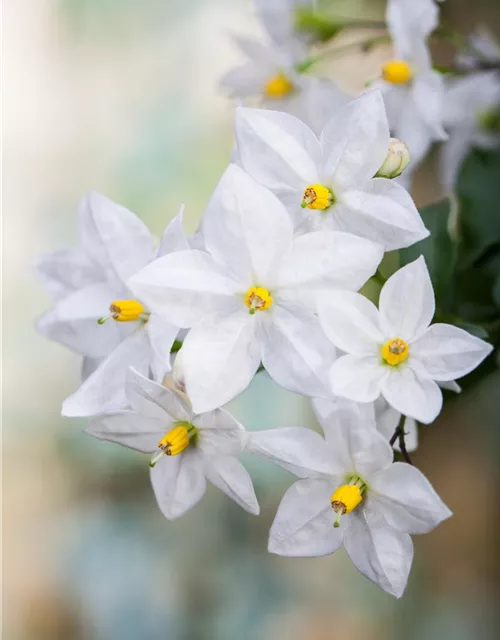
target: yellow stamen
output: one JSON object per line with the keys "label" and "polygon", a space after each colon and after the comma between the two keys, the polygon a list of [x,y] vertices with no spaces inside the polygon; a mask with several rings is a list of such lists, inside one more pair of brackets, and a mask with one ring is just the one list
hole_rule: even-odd
{"label": "yellow stamen", "polygon": [[[359,505],[362,500],[362,496],[365,486],[360,480],[357,484],[343,485],[336,489],[331,498],[331,503],[332,507],[337,514],[337,517],[334,523],[334,527],[340,527],[340,517],[351,512]],[[361,483],[361,487],[357,486]]]}
{"label": "yellow stamen", "polygon": [[280,72],[275,76],[273,77],[265,84],[264,91],[267,97],[275,99],[280,99],[285,97],[292,92],[294,88],[293,84],[284,73]]}
{"label": "yellow stamen", "polygon": [[110,311],[110,316],[98,319],[98,323],[102,324],[111,317],[118,322],[123,322],[136,321],[146,316],[144,306],[136,300],[118,300],[112,302],[109,309]]}
{"label": "yellow stamen", "polygon": [[331,190],[320,184],[314,184],[309,186],[305,189],[301,206],[303,208],[322,210],[326,209],[332,205],[334,199]]}
{"label": "yellow stamen", "polygon": [[263,311],[269,308],[273,303],[273,299],[269,291],[262,287],[252,287],[245,293],[245,303],[249,309],[249,313],[253,314],[257,311]]}
{"label": "yellow stamen", "polygon": [[149,466],[154,467],[158,461],[163,455],[172,456],[178,455],[188,447],[192,439],[196,436],[198,432],[195,426],[186,422],[178,422],[175,427],[168,432],[158,443],[159,452],[154,455]]}
{"label": "yellow stamen", "polygon": [[386,363],[392,366],[398,365],[399,364],[407,359],[409,354],[409,347],[407,342],[400,338],[394,338],[385,343],[382,348],[382,356]]}
{"label": "yellow stamen", "polygon": [[410,81],[413,76],[413,71],[408,62],[401,60],[392,60],[384,65],[382,70],[383,72],[383,77],[386,82],[394,84],[404,84]]}

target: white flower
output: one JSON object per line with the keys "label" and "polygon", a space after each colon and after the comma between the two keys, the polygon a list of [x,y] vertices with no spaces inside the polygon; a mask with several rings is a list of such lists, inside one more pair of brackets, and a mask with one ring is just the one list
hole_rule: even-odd
{"label": "white flower", "polygon": [[478,68],[478,63],[489,62],[495,64],[500,62],[500,45],[494,36],[488,28],[481,26],[469,35],[467,44],[464,51],[459,52],[456,58],[456,63],[460,66],[473,70]]}
{"label": "white flower", "polygon": [[[330,404],[330,413],[320,421],[327,441],[317,443],[314,454],[312,438],[307,447],[307,455],[300,474],[303,478],[289,488],[280,505],[270,532],[269,551],[283,556],[322,556],[335,552],[342,544],[357,569],[364,575],[390,594],[400,598],[405,588],[413,557],[413,545],[409,534],[427,533],[452,514],[423,475],[414,467],[404,463],[393,463],[393,453],[389,444],[376,429],[373,420],[373,407],[358,405],[340,399]],[[259,447],[276,462],[280,463],[282,443],[270,431],[266,439],[266,431],[251,435],[260,438]],[[303,439],[302,434],[296,444],[299,460]],[[320,469],[328,458],[330,468],[326,473]],[[283,467],[290,468],[288,450]],[[309,472],[305,467],[311,458],[312,462]],[[256,443],[250,443],[249,447],[256,448]]]}
{"label": "white flower", "polygon": [[473,73],[467,76],[452,79],[447,82],[445,99],[444,118],[445,126],[449,134],[449,140],[443,144],[441,152],[441,170],[443,184],[447,191],[453,190],[461,164],[472,147],[488,149],[500,145],[500,78],[495,71]]}
{"label": "white flower", "polygon": [[285,45],[270,44],[264,45],[242,37],[235,37],[235,42],[249,60],[245,63],[231,70],[221,80],[222,87],[227,90],[229,97],[238,99],[244,102],[251,98],[256,98],[260,107],[278,110],[292,114],[306,122],[315,132],[319,132],[330,118],[348,101],[348,97],[330,80],[309,75],[300,71],[307,57],[307,51],[300,42],[290,42]]}
{"label": "white flower", "polygon": [[380,295],[379,310],[362,295],[345,292],[331,292],[319,301],[319,317],[325,332],[335,345],[346,353],[333,364],[331,371],[332,393],[359,402],[374,402],[381,393],[390,405],[404,415],[425,423],[431,423],[441,411],[442,393],[436,381],[452,381],[469,373],[492,351],[491,345],[452,325],[436,324],[430,326],[435,310],[434,294],[424,258],[420,258],[399,270],[385,283]]}
{"label": "white flower", "polygon": [[259,514],[259,508],[250,476],[236,457],[244,450],[247,440],[247,434],[243,426],[224,410],[220,409],[201,414],[193,413],[188,397],[173,386],[168,388],[146,378],[131,368],[127,374],[126,389],[129,409],[97,416],[86,431],[97,438],[114,442],[145,453],[151,453],[151,481],[158,504],[165,517],[171,520],[179,517],[198,503],[205,493],[208,480],[250,513]]}
{"label": "white flower", "polygon": [[192,327],[177,358],[176,367],[185,384],[195,411],[201,412],[223,405],[247,387],[261,362],[274,380],[287,389],[308,395],[321,396],[329,394],[325,371],[336,355],[323,333],[315,313],[316,296],[332,288],[356,290],[374,273],[382,255],[381,247],[364,239],[338,232],[311,233],[294,239],[292,223],[284,207],[272,193],[255,182],[236,165],[230,165],[221,180],[205,213],[202,230],[207,251],[184,251],[162,257],[146,267],[129,281],[130,289],[153,310],[170,322],[181,327]]}
{"label": "white flower", "polygon": [[[394,59],[386,63],[383,68],[383,81],[377,84],[383,92],[392,135],[408,143],[412,160],[412,168],[416,167],[423,158],[434,140],[446,140],[446,134],[443,127],[443,113],[444,83],[440,73],[432,69],[432,62],[426,41],[429,35],[437,26],[439,12],[434,0],[388,0],[386,19],[394,48]],[[411,175],[407,172],[405,178],[407,183]]]}
{"label": "white flower", "polygon": [[382,98],[379,91],[372,91],[349,103],[328,122],[319,139],[303,122],[289,115],[278,112],[241,108],[236,111],[236,135],[240,164],[253,178],[279,196],[293,215],[296,229],[300,231],[334,229],[345,231],[376,241],[389,250],[408,246],[429,235],[409,194],[399,185],[388,179],[373,178],[386,159],[390,141],[389,131]]}
{"label": "white flower", "polygon": [[267,32],[271,40],[275,43],[281,45],[309,39],[309,35],[299,33],[296,28],[297,15],[300,10],[308,9],[313,10],[317,0],[254,0],[257,15],[263,27]]}
{"label": "white flower", "polygon": [[[65,345],[84,356],[82,372],[83,384],[63,404],[63,414],[69,416],[83,416],[123,407],[125,400],[124,390],[127,368],[132,365],[144,374],[152,371],[156,379],[161,379],[170,368],[170,349],[179,329],[148,310],[141,302],[133,299],[125,283],[135,273],[158,255],[190,247],[182,231],[181,212],[169,226],[156,252],[147,228],[133,213],[96,193],[91,193],[82,201],[79,211],[80,247],[64,252],[57,252],[41,261],[38,269],[51,292],[56,296],[56,305],[39,320],[38,329],[42,334]],[[97,321],[108,316],[108,321]]]}

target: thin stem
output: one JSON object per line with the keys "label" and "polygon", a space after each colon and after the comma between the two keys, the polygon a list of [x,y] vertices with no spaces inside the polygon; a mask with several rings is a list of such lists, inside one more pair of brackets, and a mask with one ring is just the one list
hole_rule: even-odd
{"label": "thin stem", "polygon": [[364,40],[351,43],[325,51],[315,56],[309,58],[297,66],[297,71],[302,72],[308,71],[315,64],[328,58],[343,54],[352,50],[358,49],[364,52],[367,52],[379,43],[391,42],[388,35],[383,35],[381,36],[377,36]]}
{"label": "thin stem", "polygon": [[398,444],[404,459],[407,463],[413,466],[413,464],[406,448],[404,426],[405,416],[402,414],[400,420],[389,442],[391,448],[395,443],[398,439]]}

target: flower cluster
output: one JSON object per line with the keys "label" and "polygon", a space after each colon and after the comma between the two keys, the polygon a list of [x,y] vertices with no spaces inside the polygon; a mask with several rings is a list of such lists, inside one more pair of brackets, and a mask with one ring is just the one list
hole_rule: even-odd
{"label": "flower cluster", "polygon": [[[293,557],[331,554],[343,544],[358,570],[390,594],[402,596],[414,554],[410,535],[428,532],[451,514],[422,473],[408,463],[393,462],[394,448],[407,453],[417,447],[417,422],[431,423],[442,410],[442,387],[460,390],[455,382],[478,366],[493,347],[456,326],[436,322],[433,286],[423,256],[392,273],[381,289],[378,307],[359,290],[376,275],[385,252],[406,248],[429,235],[408,191],[392,179],[408,165],[406,146],[390,137],[391,100],[420,101],[426,84],[438,83],[427,57],[425,41],[434,22],[433,12],[412,14],[411,34],[399,41],[398,61],[385,66],[383,91],[371,89],[355,100],[330,105],[331,116],[319,131],[289,112],[243,107],[236,109],[234,159],[220,179],[194,237],[185,237],[181,212],[171,221],[157,247],[143,223],[130,211],[93,192],[83,200],[79,212],[80,246],[44,257],[37,268],[55,304],[38,322],[40,332],[83,355],[81,386],[63,403],[63,416],[90,418],[89,434],[150,454],[151,482],[160,509],[168,520],[181,516],[204,496],[208,480],[250,513],[260,513],[251,478],[238,458],[244,450],[279,464],[300,478],[285,494],[269,534],[269,552]],[[221,406],[245,390],[262,367],[283,388],[310,397],[325,437],[304,426],[249,432]],[[308,45],[307,40],[295,36],[290,18],[277,23],[272,2],[259,4],[273,43],[273,54],[246,41],[239,42],[253,62],[225,80],[244,93],[266,81],[266,94],[282,108],[292,85],[306,90],[283,54]],[[409,18],[403,2],[391,2],[388,13],[395,33],[404,33]],[[432,137],[440,135],[441,126],[430,127]],[[298,2],[280,3],[289,10]]]}

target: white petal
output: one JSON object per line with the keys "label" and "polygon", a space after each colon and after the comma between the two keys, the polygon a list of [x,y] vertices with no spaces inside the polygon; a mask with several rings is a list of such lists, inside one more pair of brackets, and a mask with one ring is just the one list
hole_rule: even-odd
{"label": "white petal", "polygon": [[334,207],[335,222],[344,230],[381,244],[389,251],[407,247],[423,239],[429,235],[410,195],[402,186],[390,180],[382,178],[375,178],[357,188],[355,184],[351,189],[342,193],[338,207]]}
{"label": "white petal", "polygon": [[[375,402],[376,418],[377,429],[387,441],[391,440],[399,424],[401,417],[401,413],[388,404],[384,397],[380,396]],[[413,418],[405,417],[403,425],[403,429],[405,436],[405,445],[407,452],[414,452],[418,447],[418,424]],[[398,437],[392,447],[397,451],[401,451]]]}
{"label": "white petal", "polygon": [[128,285],[138,298],[147,304],[149,308],[173,324],[180,327],[190,327],[204,316],[230,304],[235,293],[240,292],[244,294],[244,290],[238,282],[228,276],[226,268],[216,263],[210,255],[201,251],[191,250],[177,252],[162,257],[149,264],[129,281]]}
{"label": "white petal", "polygon": [[439,10],[435,0],[420,0],[416,3],[415,0],[388,0],[386,17],[389,29],[392,37],[395,41],[397,55],[403,58],[407,58],[411,57],[412,51],[411,44],[416,39],[424,40],[437,27],[439,18]]}
{"label": "white petal", "polygon": [[322,330],[317,317],[314,313],[300,304],[292,303],[281,303],[273,309],[272,321],[265,325],[262,348],[262,363],[269,374],[278,384],[291,391],[311,396],[328,397],[330,393],[328,382],[328,370],[336,355],[334,347],[328,340]]}
{"label": "white petal", "polygon": [[428,270],[422,255],[418,259],[401,268],[389,278],[383,287],[380,294],[379,307],[382,329],[388,338],[399,337],[410,342],[422,335],[431,322],[435,311],[434,293]]}
{"label": "white petal", "polygon": [[290,250],[285,256],[276,277],[276,286],[287,290],[287,294],[311,303],[318,294],[333,288],[357,290],[374,274],[383,256],[383,247],[352,234],[335,231],[316,231],[296,237]]}
{"label": "white petal", "polygon": [[291,219],[283,205],[274,194],[256,182],[238,166],[232,164],[227,169],[220,181],[205,213],[203,224],[203,233],[207,250],[221,263],[228,265],[235,277],[249,286],[254,278],[260,284],[266,284],[281,261],[283,254],[289,250],[292,241],[293,227]]}
{"label": "white petal", "polygon": [[102,363],[103,358],[91,358],[86,356],[82,358],[81,375],[81,380],[82,382],[92,374],[98,367]]}
{"label": "white petal", "polygon": [[81,241],[85,251],[104,267],[111,266],[120,280],[124,282],[151,260],[153,256],[153,242],[150,232],[141,220],[135,215],[124,207],[95,192],[91,192],[82,200],[79,210],[79,224]]}
{"label": "white petal", "polygon": [[451,391],[455,393],[461,393],[462,390],[460,386],[456,382],[452,380],[453,381],[438,381],[439,386],[443,389]]}
{"label": "white petal", "polygon": [[340,190],[365,182],[374,176],[385,160],[388,151],[390,135],[383,99],[379,90],[372,90],[367,92],[359,98],[350,102],[339,110],[326,125],[321,135],[321,142],[323,157],[323,172],[332,182],[334,189]]}
{"label": "white petal", "polygon": [[144,330],[139,330],[123,342],[103,361],[95,372],[85,380],[76,392],[71,395],[63,402],[62,415],[69,417],[79,417],[114,411],[125,408],[128,404],[125,392],[125,385],[129,367],[132,366],[142,373],[147,374],[150,358],[150,349]]}
{"label": "white petal", "polygon": [[310,129],[298,119],[288,114],[269,110],[238,108],[236,114],[235,133],[242,166],[255,180],[272,190],[276,189],[296,191],[301,194],[307,185],[317,183],[319,179],[320,149],[319,141]]}
{"label": "white petal", "polygon": [[379,346],[384,340],[380,327],[379,313],[374,304],[361,294],[341,291],[333,291],[318,300],[318,313],[321,324],[327,336],[337,347],[346,352],[356,355],[376,355],[379,351]]}
{"label": "white petal", "polygon": [[273,462],[281,466],[301,478],[314,477],[318,474],[330,474],[338,472],[331,463],[331,453],[324,440],[319,434],[309,429],[298,427],[286,427],[262,431],[250,432],[247,448],[250,452]]}
{"label": "white petal", "polygon": [[344,535],[344,546],[349,556],[356,567],[361,573],[388,593],[398,598],[402,595],[406,586],[413,558],[413,545],[409,534],[399,532],[391,528],[380,519],[372,519],[368,522],[365,509],[357,509],[348,515],[349,523]]}
{"label": "white petal", "polygon": [[266,83],[270,75],[270,69],[257,64],[252,61],[239,66],[227,72],[221,79],[221,87],[227,90],[229,98],[237,98],[244,99],[248,97],[262,95]]}
{"label": "white petal", "polygon": [[203,470],[203,460],[200,453],[194,449],[189,448],[177,456],[163,456],[150,472],[151,481],[158,504],[162,512],[167,519],[172,520],[181,516],[199,502],[205,493],[206,489],[206,480]]}
{"label": "white petal", "polygon": [[330,379],[333,393],[351,400],[355,402],[372,402],[380,395],[382,382],[385,375],[384,367],[381,366],[379,357],[373,356],[354,356],[349,354],[341,357],[334,363],[330,372]]}
{"label": "white petal", "polygon": [[139,412],[143,415],[165,420],[167,416],[171,421],[191,422],[193,418],[192,411],[182,397],[180,393],[176,393],[174,389],[168,387],[149,379],[138,371],[131,367],[128,371],[126,385],[127,397],[131,405]]}
{"label": "white petal", "polygon": [[333,115],[337,114],[342,107],[350,100],[350,96],[346,94],[333,82],[329,79],[303,74],[301,78],[300,86],[301,90],[297,93],[296,110],[292,113],[300,118],[315,134],[319,136]]}
{"label": "white petal", "polygon": [[250,315],[246,309],[239,309],[227,315],[210,316],[198,323],[188,334],[178,355],[175,367],[181,367],[187,393],[191,401],[195,412],[200,413],[219,407],[229,401],[248,386],[260,363],[261,351],[259,342],[256,337],[257,317]]}
{"label": "white petal", "polygon": [[341,524],[340,528],[334,528],[335,513],[331,506],[331,497],[336,485],[332,481],[313,479],[299,481],[292,485],[285,494],[280,504],[274,521],[271,528],[268,548],[269,552],[284,556],[301,557],[311,557],[327,555],[336,551],[342,543],[344,524],[341,518]]}
{"label": "white petal", "polygon": [[94,263],[90,261],[88,257],[80,247],[57,251],[43,256],[36,265],[36,271],[49,295],[54,299],[61,299],[77,290],[102,280],[102,270]]}
{"label": "white petal", "polygon": [[208,480],[227,495],[245,510],[254,515],[259,515],[260,509],[254,490],[252,481],[248,473],[241,463],[235,458],[231,456],[222,456],[211,458],[205,456],[205,473]]}
{"label": "white petal", "polygon": [[[226,420],[220,418],[222,410],[211,411],[193,419],[193,424],[200,429],[198,436],[197,446],[209,457],[226,456],[237,456],[245,450],[249,435],[239,423],[225,411]],[[210,426],[207,426],[207,418],[212,418]]]}
{"label": "white petal", "polygon": [[382,513],[389,524],[399,531],[412,534],[428,533],[444,520],[450,517],[452,513],[437,494],[428,480],[417,468],[405,463],[398,462],[370,477],[370,490],[376,494],[377,506],[382,509]]}
{"label": "white petal", "polygon": [[382,393],[387,401],[397,410],[404,415],[412,417],[425,424],[433,422],[440,412],[442,407],[442,393],[438,385],[432,380],[419,374],[407,366],[389,370],[382,383]]}
{"label": "white petal", "polygon": [[85,431],[96,438],[116,443],[144,453],[152,453],[157,448],[157,444],[165,434],[164,429],[165,423],[152,418],[141,415],[134,411],[125,410],[118,412],[105,414],[92,421]]}
{"label": "white petal", "polygon": [[179,332],[177,327],[162,319],[159,315],[152,313],[150,316],[145,328],[152,350],[152,357],[151,366],[155,380],[161,381],[167,372],[171,371],[170,358],[170,354],[172,346]]}
{"label": "white petal", "polygon": [[431,70],[424,74],[418,76],[413,84],[412,93],[415,104],[422,118],[429,128],[433,140],[446,140],[448,137],[443,127],[444,101],[444,81],[441,72]]}
{"label": "white petal", "polygon": [[462,165],[472,145],[474,132],[468,127],[457,127],[450,132],[449,139],[441,146],[439,158],[440,162],[442,182],[447,193],[452,193]]}
{"label": "white petal", "polygon": [[183,222],[184,206],[183,204],[179,212],[168,225],[164,232],[158,247],[157,254],[157,258],[177,251],[181,251],[190,249],[189,243],[185,234],[183,227]]}
{"label": "white petal", "polygon": [[444,324],[434,324],[417,340],[411,346],[412,366],[417,367],[417,362],[414,363],[414,358],[418,361],[418,369],[424,371],[427,375],[435,380],[453,380],[464,376],[473,370],[490,354],[493,349],[491,345],[461,329],[452,325]]}
{"label": "white petal", "polygon": [[390,466],[393,461],[393,451],[388,441],[378,432],[373,423],[360,423],[346,430],[344,425],[344,439],[348,440],[352,464],[351,470],[355,471],[370,484],[372,475]]}

